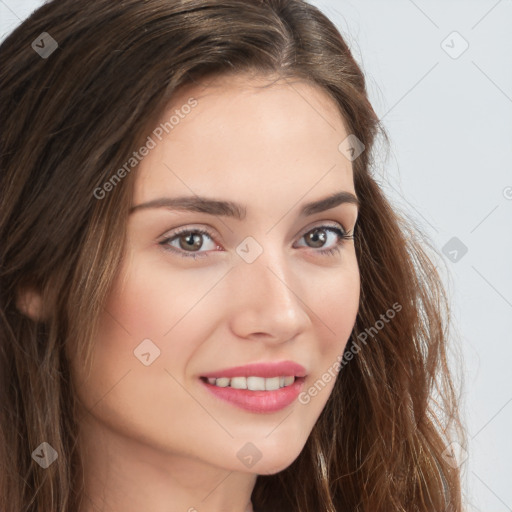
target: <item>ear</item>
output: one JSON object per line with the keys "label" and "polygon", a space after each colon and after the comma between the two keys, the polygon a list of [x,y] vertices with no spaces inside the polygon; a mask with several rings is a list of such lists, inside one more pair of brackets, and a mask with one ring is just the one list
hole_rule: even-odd
{"label": "ear", "polygon": [[35,321],[40,321],[44,319],[44,311],[42,298],[40,293],[38,293],[34,288],[25,288],[18,291],[16,303],[17,309],[26,316]]}

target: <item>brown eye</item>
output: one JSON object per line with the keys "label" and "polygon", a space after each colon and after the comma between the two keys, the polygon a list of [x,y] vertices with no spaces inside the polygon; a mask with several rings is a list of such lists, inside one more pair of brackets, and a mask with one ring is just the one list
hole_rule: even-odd
{"label": "brown eye", "polygon": [[[177,253],[181,256],[186,257],[191,257],[195,259],[199,257],[204,257],[208,255],[206,251],[198,251],[204,246],[204,238],[206,237],[213,241],[213,235],[207,231],[202,229],[195,228],[193,229],[183,229],[178,231],[161,241],[160,244],[167,250],[171,252]],[[178,241],[179,247],[170,244]],[[213,242],[214,248],[218,246]]]}
{"label": "brown eye", "polygon": [[[307,241],[308,247],[321,250],[315,251],[323,255],[331,255],[339,252],[340,248],[344,241],[353,239],[353,235],[348,235],[344,230],[336,226],[324,226],[319,226],[314,228],[303,235],[302,237]],[[337,236],[333,237],[339,239],[334,241],[334,245],[325,249],[321,249],[329,240],[329,232]]]}
{"label": "brown eye", "polygon": [[328,237],[327,236],[324,229],[320,228],[315,228],[314,230],[309,232],[305,236],[306,240],[307,240],[313,244],[312,247],[317,248],[321,248],[326,242]]}
{"label": "brown eye", "polygon": [[192,250],[196,249],[200,249],[203,244],[202,235],[200,234],[189,234],[194,232],[190,232],[185,235],[178,235],[178,239],[180,243],[180,248],[187,250],[191,249]]}

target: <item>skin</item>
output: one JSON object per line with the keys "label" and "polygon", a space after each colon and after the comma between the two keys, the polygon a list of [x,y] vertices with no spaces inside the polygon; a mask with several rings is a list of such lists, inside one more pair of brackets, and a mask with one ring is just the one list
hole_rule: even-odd
{"label": "skin", "polygon": [[[198,379],[207,372],[254,362],[294,360],[307,369],[305,390],[324,374],[342,354],[356,320],[360,288],[359,272],[353,241],[342,241],[340,254],[322,255],[317,251],[335,246],[339,238],[328,230],[325,244],[312,245],[303,235],[326,223],[352,231],[357,219],[357,206],[348,203],[303,219],[297,214],[301,205],[342,190],[355,193],[351,163],[337,148],[348,134],[334,103],[323,90],[300,81],[280,81],[264,89],[255,87],[269,82],[254,77],[220,78],[182,90],[161,118],[166,120],[192,96],[199,104],[143,159],[136,172],[133,206],[159,198],[194,194],[239,202],[248,209],[245,220],[159,208],[137,210],[128,217],[128,241],[119,275],[109,295],[94,348],[93,366],[89,377],[71,353],[72,371],[78,387],[81,423],[80,444],[83,454],[87,500],[82,511],[239,512],[250,510],[250,496],[258,474],[276,473],[288,467],[299,455],[332,390],[334,378],[306,406],[297,401],[279,412],[263,414],[245,411],[211,396]],[[179,227],[209,228],[215,238],[201,237],[203,244],[197,251],[209,256],[194,260],[165,250],[159,242]],[[253,237],[264,251],[253,263],[246,263],[235,250],[247,236]],[[161,354],[147,367],[133,353],[143,339],[151,339]],[[239,460],[236,453],[249,441],[261,452],[261,459],[250,469]],[[177,237],[171,244],[177,251],[181,246]]]}

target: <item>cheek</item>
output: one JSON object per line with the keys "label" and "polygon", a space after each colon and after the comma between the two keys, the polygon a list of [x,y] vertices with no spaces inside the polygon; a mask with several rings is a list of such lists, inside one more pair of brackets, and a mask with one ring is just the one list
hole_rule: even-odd
{"label": "cheek", "polygon": [[130,260],[130,265],[125,268],[117,281],[107,302],[107,309],[122,327],[129,332],[134,340],[148,338],[162,339],[168,337],[178,324],[187,319],[214,281],[211,276],[199,269],[189,269],[170,264],[157,253],[157,257],[142,257]]}
{"label": "cheek", "polygon": [[333,390],[340,367],[339,363],[346,347],[358,314],[360,293],[360,276],[355,254],[339,272],[331,272],[331,278],[317,279],[318,291],[311,296],[315,298],[311,303],[315,313],[317,329],[316,344],[316,360],[314,366],[315,372],[310,375],[299,401],[316,418],[321,412]]}
{"label": "cheek", "polygon": [[330,320],[328,324],[334,332],[341,335],[350,327],[350,331],[355,321],[359,305],[359,296],[360,290],[359,275],[357,271],[351,273],[347,272],[343,272],[339,279],[334,279],[327,283],[325,291],[319,293],[315,300],[326,319]]}
{"label": "cheek", "polygon": [[[197,405],[176,381],[185,383],[187,365],[208,335],[209,320],[215,313],[207,294],[219,277],[196,270],[189,272],[182,268],[174,268],[153,258],[127,258],[109,294],[100,322],[98,333],[93,343],[93,358],[92,373],[87,377],[79,361],[73,359],[73,371],[78,383],[80,401],[106,424],[129,435],[149,435],[160,441],[165,438],[168,445],[175,443],[173,436],[179,438],[178,431],[191,435],[192,429],[176,422],[175,410],[182,411],[185,422],[187,417],[194,418],[194,425],[204,424],[205,419]],[[151,363],[146,367],[133,351],[141,355],[140,346],[145,346],[144,353],[149,351]],[[149,338],[154,345],[140,345]]]}
{"label": "cheek", "polygon": [[178,378],[183,379],[187,365],[204,340],[208,338],[208,330],[219,311],[219,306],[212,303],[210,291],[222,275],[205,269],[174,266],[157,254],[156,257],[128,257],[115,282],[106,303],[105,311],[102,316],[94,351],[98,367],[112,375],[121,372],[121,368],[132,368],[137,371],[146,369],[137,358],[137,354],[148,353],[145,347],[149,348],[151,360],[158,353],[150,367],[162,370],[167,369]]}
{"label": "cheek", "polygon": [[360,275],[355,255],[351,255],[342,267],[337,271],[331,269],[323,278],[318,277],[316,280],[314,293],[311,294],[311,308],[315,314],[318,327],[326,335],[318,337],[321,347],[321,354],[329,358],[334,358],[343,351],[355,323],[359,307],[360,291]]}

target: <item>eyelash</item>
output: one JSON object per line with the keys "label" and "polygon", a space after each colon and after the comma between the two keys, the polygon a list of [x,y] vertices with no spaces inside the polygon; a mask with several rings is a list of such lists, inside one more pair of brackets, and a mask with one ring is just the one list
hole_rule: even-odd
{"label": "eyelash", "polygon": [[[197,259],[209,256],[206,252],[186,252],[168,245],[167,244],[185,233],[192,233],[205,235],[214,240],[214,235],[207,230],[199,228],[182,228],[172,234],[172,236],[166,238],[159,242],[164,250],[177,254],[181,257]],[[345,231],[336,226],[324,225],[314,227],[303,234],[301,237],[302,238],[309,233],[316,230],[324,230],[336,233],[340,239],[335,246],[329,249],[322,249],[315,251],[319,253],[323,256],[332,256],[340,252],[342,244],[346,241],[354,239],[354,235],[346,233]]]}

